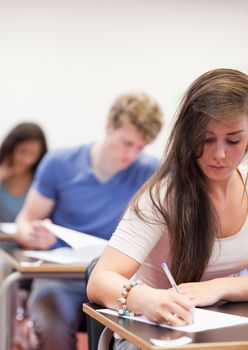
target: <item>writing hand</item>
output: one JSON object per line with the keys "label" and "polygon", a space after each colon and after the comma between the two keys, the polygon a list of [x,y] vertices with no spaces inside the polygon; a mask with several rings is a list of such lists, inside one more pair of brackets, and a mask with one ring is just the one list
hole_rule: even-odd
{"label": "writing hand", "polygon": [[166,323],[172,326],[181,326],[186,324],[190,324],[193,322],[194,314],[194,305],[187,296],[181,295],[170,289],[170,290],[155,289],[147,286],[146,287],[143,292],[143,300],[141,308],[143,309],[143,314],[147,316],[151,320],[158,323]]}

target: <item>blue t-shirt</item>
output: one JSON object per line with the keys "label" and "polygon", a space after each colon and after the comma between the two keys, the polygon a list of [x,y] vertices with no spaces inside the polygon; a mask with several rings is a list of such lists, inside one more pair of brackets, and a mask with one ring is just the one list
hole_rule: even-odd
{"label": "blue t-shirt", "polygon": [[[44,196],[55,200],[55,205],[50,217],[53,223],[102,238],[109,239],[116,227],[129,201],[132,197],[148,178],[152,175],[159,165],[159,161],[154,157],[141,154],[135,162],[106,181],[102,182],[97,178],[91,168],[90,149],[90,145],[86,145],[76,148],[51,152],[46,155],[41,162],[37,170],[33,184],[34,188]],[[55,246],[66,245],[63,241]]]}
{"label": "blue t-shirt", "polygon": [[17,196],[12,195],[3,184],[0,184],[0,222],[14,222],[16,218],[17,215],[21,209],[23,205],[27,193],[26,191],[23,195]]}

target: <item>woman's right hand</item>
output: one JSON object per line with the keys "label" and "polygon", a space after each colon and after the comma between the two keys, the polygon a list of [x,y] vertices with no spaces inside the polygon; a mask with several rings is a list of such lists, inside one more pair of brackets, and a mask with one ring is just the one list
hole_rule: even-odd
{"label": "woman's right hand", "polygon": [[[158,323],[166,323],[172,326],[181,326],[193,323],[194,317],[194,306],[190,299],[187,297],[178,293],[172,289],[164,290],[166,289],[155,289],[144,285],[139,288],[135,287],[132,292],[134,292],[136,288],[138,292],[136,293],[140,293],[139,297],[135,292],[136,296],[135,299],[138,300],[139,308],[146,317],[152,321]],[[133,301],[130,300],[131,303],[134,303],[133,295],[132,297]],[[131,304],[129,309],[132,309]]]}

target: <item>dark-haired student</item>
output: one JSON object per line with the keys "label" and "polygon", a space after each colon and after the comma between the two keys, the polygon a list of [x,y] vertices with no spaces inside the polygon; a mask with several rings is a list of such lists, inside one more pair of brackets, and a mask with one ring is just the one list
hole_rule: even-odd
{"label": "dark-haired student", "polygon": [[20,210],[24,202],[24,200],[33,180],[34,173],[41,159],[47,151],[47,144],[44,132],[38,124],[29,122],[24,122],[17,125],[7,133],[0,146],[0,222],[14,222],[16,217]]}
{"label": "dark-haired student", "polygon": [[[22,122],[11,129],[4,138],[0,146],[0,222],[14,222],[18,213],[21,209],[29,189],[32,183],[35,171],[40,161],[47,151],[47,141],[43,130],[38,124],[30,122]],[[1,259],[0,266],[0,281],[11,271],[10,267]],[[8,242],[0,242],[0,248],[11,249],[17,246],[17,244]]]}

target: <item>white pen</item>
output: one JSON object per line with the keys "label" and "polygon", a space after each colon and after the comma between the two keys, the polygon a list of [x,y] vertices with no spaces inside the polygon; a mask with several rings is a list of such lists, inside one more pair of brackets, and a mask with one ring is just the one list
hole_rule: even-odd
{"label": "white pen", "polygon": [[[168,267],[166,263],[164,261],[161,265],[168,279],[171,284],[171,285],[178,294],[180,294],[179,288],[178,287]],[[192,324],[194,324],[194,321],[192,321]]]}
{"label": "white pen", "polygon": [[180,292],[176,283],[166,263],[164,261],[161,265],[171,285],[175,290],[176,292],[180,294]]}

